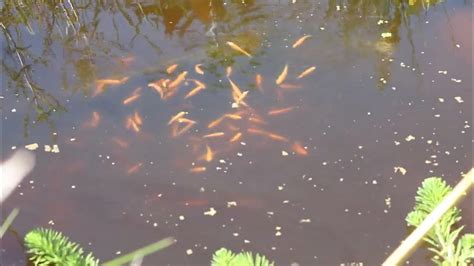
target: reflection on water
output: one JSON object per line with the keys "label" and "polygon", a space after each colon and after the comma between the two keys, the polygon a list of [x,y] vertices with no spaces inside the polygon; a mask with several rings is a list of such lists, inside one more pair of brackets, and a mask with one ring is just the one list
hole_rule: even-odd
{"label": "reflection on water", "polygon": [[[58,1],[9,1],[4,2],[0,24],[3,33],[2,82],[3,158],[11,149],[33,143],[40,143],[38,167],[7,203],[7,208],[19,206],[23,210],[15,229],[22,233],[35,226],[55,226],[105,259],[166,236],[176,236],[178,244],[162,253],[151,256],[145,263],[203,264],[209,261],[211,252],[222,246],[260,252],[282,264],[337,264],[361,261],[369,265],[380,263],[406,233],[403,218],[411,207],[416,187],[425,176],[439,175],[454,182],[460,172],[471,167],[472,67],[470,44],[459,24],[472,24],[471,6],[461,1],[444,2],[424,0],[396,1],[234,1],[212,0],[166,1]],[[25,259],[21,248],[10,234],[5,246],[7,261],[18,264]],[[426,263],[423,252],[414,256],[415,263]],[[472,219],[470,210],[466,208],[464,216],[468,224]],[[406,174],[394,173],[394,167],[408,169]],[[194,249],[193,256],[184,255],[188,249]]]}

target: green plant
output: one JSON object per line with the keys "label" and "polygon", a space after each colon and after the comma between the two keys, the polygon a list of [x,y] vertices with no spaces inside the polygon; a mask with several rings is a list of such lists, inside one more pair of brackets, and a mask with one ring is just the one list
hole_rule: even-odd
{"label": "green plant", "polygon": [[[431,258],[437,265],[448,266],[467,265],[474,257],[474,234],[469,233],[459,236],[464,227],[457,224],[461,219],[461,211],[455,207],[447,211],[442,218],[437,222],[424,239],[430,246],[429,250],[436,254]],[[423,221],[443,199],[447,195],[453,190],[443,179],[436,177],[431,177],[424,180],[421,187],[419,187],[415,199],[415,208],[407,215],[406,220],[409,226],[418,227]]]}
{"label": "green plant", "polygon": [[212,266],[273,266],[275,262],[270,262],[266,257],[257,253],[255,256],[250,252],[243,252],[236,254],[231,251],[224,248],[221,248],[214,253],[212,261]]}
{"label": "green plant", "polygon": [[92,253],[90,253],[86,256],[84,256],[82,248],[76,243],[72,242],[65,236],[61,233],[50,229],[38,228],[29,232],[25,237],[25,245],[31,261],[36,265],[66,265],[89,266],[94,266],[99,265],[99,260],[93,257]]}

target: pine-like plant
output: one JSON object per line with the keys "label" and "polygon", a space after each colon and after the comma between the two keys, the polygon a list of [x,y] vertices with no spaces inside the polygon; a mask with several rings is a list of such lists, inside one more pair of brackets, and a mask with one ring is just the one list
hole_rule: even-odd
{"label": "pine-like plant", "polygon": [[86,257],[81,247],[76,243],[72,242],[65,236],[61,233],[50,229],[38,228],[29,232],[25,237],[25,245],[30,259],[34,265],[43,266],[49,265],[74,266],[99,266],[99,260],[94,258],[91,252]]}
{"label": "pine-like plant", "polygon": [[270,262],[266,257],[257,253],[255,256],[250,252],[243,252],[235,254],[231,251],[224,248],[221,248],[214,253],[212,261],[212,266],[274,266],[274,262]]}
{"label": "pine-like plant", "polygon": [[[446,212],[442,218],[437,222],[424,239],[431,246],[427,248],[435,254],[432,259],[437,265],[444,266],[461,266],[468,265],[470,261],[474,258],[474,234],[469,233],[459,236],[464,227],[457,224],[461,219],[461,211],[455,207]],[[415,208],[407,215],[406,220],[409,226],[418,227],[423,221],[434,209],[453,189],[442,179],[438,177],[431,177],[424,180],[421,187],[419,187],[415,199]]]}

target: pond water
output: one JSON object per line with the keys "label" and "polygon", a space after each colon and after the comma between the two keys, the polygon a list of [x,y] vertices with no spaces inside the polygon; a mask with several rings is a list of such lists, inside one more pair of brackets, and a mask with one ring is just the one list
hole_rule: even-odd
{"label": "pond water", "polygon": [[[379,265],[408,233],[404,218],[413,206],[417,187],[426,176],[442,176],[453,186],[472,165],[472,1],[441,1],[266,1],[192,0],[187,1],[108,1],[102,4],[91,1],[65,1],[55,7],[41,2],[5,1],[2,11],[2,84],[1,101],[2,160],[27,144],[38,143],[36,167],[1,208],[4,216],[15,207],[20,207],[20,214],[2,241],[2,261],[7,265],[25,265],[26,257],[19,240],[32,228],[42,226],[60,230],[104,261],[168,236],[175,237],[177,244],[143,259],[143,265],[208,265],[214,251],[221,247],[249,250],[264,254],[279,265],[337,265],[354,262]],[[469,195],[461,204],[466,231],[473,231],[472,199]],[[429,254],[421,249],[409,259],[412,265],[429,265]],[[45,145],[57,145],[59,153],[45,151]],[[298,76],[308,68],[307,75]]]}

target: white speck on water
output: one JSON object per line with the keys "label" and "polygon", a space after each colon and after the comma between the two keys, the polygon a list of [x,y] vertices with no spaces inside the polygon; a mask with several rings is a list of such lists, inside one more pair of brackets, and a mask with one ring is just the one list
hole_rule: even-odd
{"label": "white speck on water", "polygon": [[15,113],[16,111],[16,109],[14,108],[10,110],[12,111],[10,112]]}
{"label": "white speck on water", "polygon": [[457,96],[453,98],[459,103],[463,103],[464,102],[462,98],[463,97]]}
{"label": "white speck on water", "polygon": [[33,143],[31,144],[25,145],[25,149],[32,151],[36,150],[36,148],[37,150],[39,146],[38,143]]}
{"label": "white speck on water", "polygon": [[288,156],[288,152],[287,152],[283,150],[281,152],[282,157],[283,156]]}
{"label": "white speck on water", "polygon": [[192,255],[193,254],[193,250],[191,249],[187,249],[186,252],[187,255]]}
{"label": "white speck on water", "polygon": [[438,101],[442,103],[444,102],[444,98],[440,98],[442,97],[438,98]]}
{"label": "white speck on water", "polygon": [[404,139],[408,142],[409,142],[416,139],[414,136],[410,135],[408,136]]}
{"label": "white speck on water", "polygon": [[212,206],[208,211],[204,212],[204,215],[210,216],[214,216],[217,212]]}
{"label": "white speck on water", "polygon": [[184,219],[185,221],[185,217],[182,215],[180,215],[179,218],[179,220],[183,221]]}

